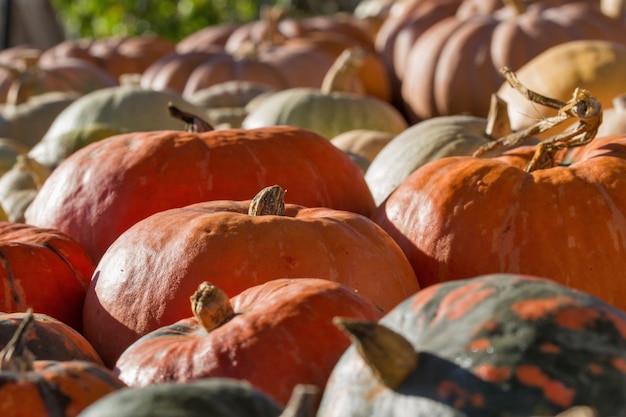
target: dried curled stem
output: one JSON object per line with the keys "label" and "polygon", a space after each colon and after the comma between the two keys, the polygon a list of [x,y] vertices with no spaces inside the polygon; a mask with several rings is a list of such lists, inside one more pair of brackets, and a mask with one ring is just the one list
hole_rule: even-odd
{"label": "dried curled stem", "polygon": [[184,111],[179,108],[170,101],[168,104],[168,111],[171,116],[180,120],[185,123],[185,130],[188,132],[205,132],[214,130],[213,126],[205,120],[199,116]]}
{"label": "dried curled stem", "polygon": [[529,172],[554,166],[554,156],[558,150],[585,145],[595,137],[602,120],[602,110],[600,102],[587,89],[577,88],[574,92],[572,98],[567,102],[547,97],[530,90],[521,83],[514,72],[505,66],[500,71],[505,77],[511,86],[523,95],[530,101],[550,107],[559,111],[556,116],[546,118],[527,128],[502,137],[479,148],[472,156],[478,157],[493,149],[514,146],[521,142],[548,130],[574,117],[578,122],[565,131],[541,142],[538,146],[535,154],[525,170]]}

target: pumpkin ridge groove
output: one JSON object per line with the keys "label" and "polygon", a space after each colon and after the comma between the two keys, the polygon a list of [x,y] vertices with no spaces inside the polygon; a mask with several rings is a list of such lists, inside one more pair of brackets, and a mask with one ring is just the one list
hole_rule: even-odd
{"label": "pumpkin ridge groove", "polygon": [[[52,388],[45,379],[38,379],[35,381],[35,385],[40,394],[40,397],[49,416],[50,417],[63,417],[67,414],[64,412],[71,403],[71,399],[59,391]],[[58,391],[55,394],[54,391]]]}
{"label": "pumpkin ridge groove", "polygon": [[[15,283],[13,274],[8,260],[5,256],[3,251],[0,251],[0,261],[4,267],[6,271],[7,275],[7,280],[12,293],[12,298],[15,304],[20,304],[20,297],[15,288]],[[5,310],[7,307],[5,305]]]}
{"label": "pumpkin ridge groove", "polygon": [[70,261],[59,251],[52,245],[47,243],[42,243],[41,246],[46,248],[53,252],[71,271],[74,278],[82,288],[87,289],[83,283],[79,278],[80,274],[74,267]]}

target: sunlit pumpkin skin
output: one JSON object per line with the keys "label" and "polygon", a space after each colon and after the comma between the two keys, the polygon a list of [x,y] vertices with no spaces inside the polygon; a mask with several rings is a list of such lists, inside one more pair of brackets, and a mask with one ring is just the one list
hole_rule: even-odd
{"label": "sunlit pumpkin skin", "polygon": [[8,417],[38,416],[43,417],[75,417],[87,406],[104,396],[126,386],[111,370],[87,361],[51,361],[43,360],[34,362],[34,370],[24,373],[5,371],[0,371],[0,415]]}
{"label": "sunlit pumpkin skin", "polygon": [[415,275],[405,256],[393,240],[368,218],[351,212],[321,208],[308,208],[287,204],[285,216],[270,215],[252,216],[247,214],[249,201],[211,201],[159,212],[137,223],[119,237],[106,251],[98,264],[86,297],[83,315],[85,336],[110,367],[124,348],[146,333],[189,316],[189,297],[201,282],[208,280],[232,297],[249,287],[279,278],[321,278],[341,283],[351,288],[386,311],[419,289]]}
{"label": "sunlit pumpkin skin", "polygon": [[518,15],[510,6],[488,14],[474,14],[469,17],[452,16],[439,21],[422,33],[413,44],[406,58],[404,76],[402,80],[401,93],[410,121],[414,122],[437,116],[465,113],[483,117],[487,114],[490,95],[502,85],[503,80],[498,70],[506,65],[516,71],[528,61],[549,48],[560,43],[578,39],[601,39],[624,43],[624,23],[603,14],[598,5],[590,2],[568,2],[561,4],[534,2]]}
{"label": "sunlit pumpkin skin", "polygon": [[389,103],[373,96],[364,96],[360,94],[338,91],[327,93],[322,91],[318,88],[306,88],[302,87],[282,90],[275,93],[264,99],[261,105],[251,111],[242,123],[243,127],[249,129],[269,126],[290,125],[312,130],[330,140],[341,133],[358,128],[383,131],[398,134],[407,128],[408,124],[400,112]]}
{"label": "sunlit pumpkin skin", "polygon": [[431,162],[421,167],[405,180],[374,213],[372,218],[400,244],[414,268],[423,287],[441,282],[495,272],[521,273],[548,277],[599,297],[621,308],[625,308],[626,280],[620,279],[624,274],[626,243],[626,195],[622,192],[626,184],[626,137],[620,135],[607,142],[594,140],[582,150],[576,162],[570,165],[538,170],[528,173],[501,160],[466,157],[448,157]]}
{"label": "sunlit pumpkin skin", "polygon": [[368,215],[374,210],[375,206],[360,169],[342,152],[324,138],[312,132],[293,127],[284,126],[249,130],[219,130],[203,133],[192,133],[173,131],[141,132],[110,137],[82,148],[63,161],[46,181],[26,213],[26,223],[56,228],[73,237],[87,249],[96,263],[111,243],[132,224],[158,211],[204,201],[223,199],[249,200],[263,187],[279,183],[287,190],[287,202],[313,207],[320,206],[351,211]]}
{"label": "sunlit pumpkin skin", "polygon": [[490,274],[469,279],[439,284],[422,290],[402,303],[378,322],[403,336],[412,344],[418,359],[417,365],[394,390],[381,383],[353,345],[346,351],[332,372],[322,399],[317,417],[339,417],[409,415],[417,417],[439,416],[443,417],[552,416],[577,405],[591,406],[602,416],[624,415],[626,394],[626,313],[586,293],[566,287],[545,278],[508,274]]}
{"label": "sunlit pumpkin skin", "polygon": [[397,186],[403,182],[408,176],[418,168],[428,162],[448,156],[470,155],[480,147],[493,139],[486,134],[487,119],[479,117],[466,115],[439,116],[414,124],[395,136],[372,160],[365,175],[366,180],[377,204],[381,204]]}
{"label": "sunlit pumpkin skin", "polygon": [[[100,365],[104,365],[99,356],[82,334],[60,321],[50,316],[39,313],[34,313],[33,327],[26,337],[26,347],[34,356],[36,360],[68,361],[73,360],[89,361]],[[18,313],[6,313],[0,314],[0,349],[5,347],[8,343],[27,313],[20,312]]]}
{"label": "sunlit pumpkin skin", "polygon": [[322,279],[286,279],[275,280],[248,289],[230,300],[236,316],[208,333],[196,318],[183,320],[150,333],[140,339],[123,352],[115,368],[122,380],[131,386],[142,386],[169,381],[184,381],[206,377],[227,377],[246,380],[284,406],[297,383],[312,384],[323,389],[329,374],[338,359],[349,345],[349,341],[331,322],[336,315],[357,318],[378,320],[383,314],[377,307],[347,287]]}
{"label": "sunlit pumpkin skin", "polygon": [[188,417],[278,417],[281,412],[281,407],[264,393],[246,382],[225,378],[208,378],[184,383],[171,382],[141,387],[136,387],[114,392],[94,402],[80,413],[78,417],[109,417],[113,415],[117,417],[169,417],[181,415]]}
{"label": "sunlit pumpkin skin", "polygon": [[9,313],[24,311],[31,306],[36,312],[49,315],[80,331],[82,322],[82,307],[86,291],[94,270],[94,265],[86,250],[74,240],[58,230],[42,228],[19,223],[0,222],[0,253],[3,261],[0,270],[0,311]]}

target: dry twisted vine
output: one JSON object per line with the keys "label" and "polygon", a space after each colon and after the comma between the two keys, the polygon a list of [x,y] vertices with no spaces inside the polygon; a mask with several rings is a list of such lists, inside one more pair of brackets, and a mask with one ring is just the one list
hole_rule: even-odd
{"label": "dry twisted vine", "polygon": [[526,168],[527,172],[554,166],[554,156],[558,150],[585,145],[595,137],[602,120],[602,110],[600,102],[587,89],[577,88],[574,92],[572,98],[567,102],[547,97],[530,90],[521,83],[514,72],[505,66],[500,71],[505,77],[510,85],[526,97],[530,101],[550,107],[559,111],[556,116],[546,118],[527,128],[504,136],[485,145],[476,150],[473,156],[478,157],[493,149],[514,146],[538,134],[546,131],[572,118],[577,119],[577,123],[573,125],[565,131],[541,142],[537,147],[536,152]]}

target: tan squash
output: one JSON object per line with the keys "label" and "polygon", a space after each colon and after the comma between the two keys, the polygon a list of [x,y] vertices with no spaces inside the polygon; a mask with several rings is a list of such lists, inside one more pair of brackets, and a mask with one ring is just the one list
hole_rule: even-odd
{"label": "tan squash", "polygon": [[[579,40],[560,44],[545,51],[516,71],[518,78],[529,88],[543,95],[561,100],[568,99],[575,88],[583,88],[592,92],[598,99],[604,108],[611,108],[615,97],[626,92],[626,45],[602,40]],[[556,110],[528,101],[505,81],[497,93],[509,104],[512,129],[516,130],[530,126],[540,119],[556,115]],[[566,127],[549,132],[552,134]]]}

